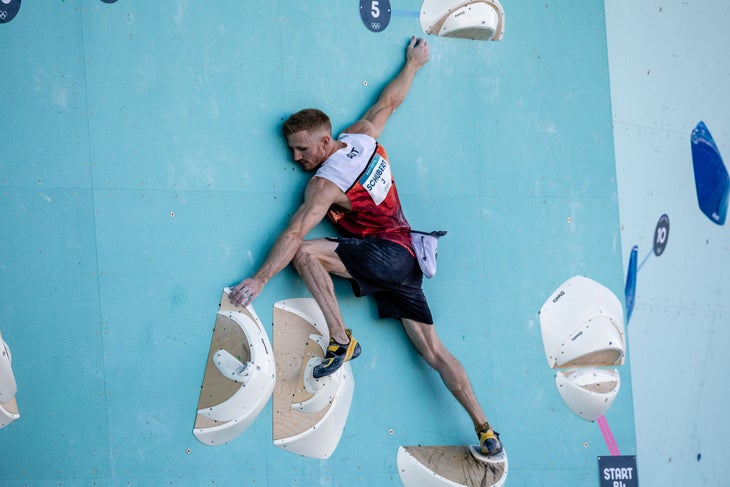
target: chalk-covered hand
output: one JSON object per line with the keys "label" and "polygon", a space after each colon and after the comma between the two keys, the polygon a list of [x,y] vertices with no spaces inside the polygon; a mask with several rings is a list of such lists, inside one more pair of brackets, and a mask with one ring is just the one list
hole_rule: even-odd
{"label": "chalk-covered hand", "polygon": [[428,62],[430,55],[430,46],[424,38],[417,38],[412,36],[406,52],[406,62],[411,64],[417,68],[420,68]]}
{"label": "chalk-covered hand", "polygon": [[247,306],[253,299],[259,295],[264,285],[259,279],[253,278],[247,278],[242,281],[231,289],[230,298],[233,303],[238,306]]}

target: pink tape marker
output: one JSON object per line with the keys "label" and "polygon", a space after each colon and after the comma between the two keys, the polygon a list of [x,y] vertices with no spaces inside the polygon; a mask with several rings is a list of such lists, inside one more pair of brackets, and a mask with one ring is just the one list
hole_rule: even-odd
{"label": "pink tape marker", "polygon": [[606,444],[608,448],[611,455],[616,456],[620,455],[618,447],[613,436],[609,426],[605,418],[606,417],[602,415],[596,419],[596,420],[603,436]]}

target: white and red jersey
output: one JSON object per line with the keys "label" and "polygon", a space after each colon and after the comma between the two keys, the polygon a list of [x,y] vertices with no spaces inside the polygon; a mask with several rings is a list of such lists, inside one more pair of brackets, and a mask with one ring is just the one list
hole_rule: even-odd
{"label": "white and red jersey", "polygon": [[411,245],[410,226],[403,213],[386,151],[370,136],[363,134],[345,134],[340,135],[338,140],[348,145],[330,156],[320,167],[315,174],[336,184],[347,195],[353,210],[349,210],[333,204],[327,215],[338,228],[348,236],[361,238],[369,236],[375,236],[395,242],[412,251]]}

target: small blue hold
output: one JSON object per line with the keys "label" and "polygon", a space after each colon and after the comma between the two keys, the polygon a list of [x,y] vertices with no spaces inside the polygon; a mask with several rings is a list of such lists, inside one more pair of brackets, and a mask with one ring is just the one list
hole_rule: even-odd
{"label": "small blue hold", "polygon": [[728,198],[730,194],[730,177],[721,156],[716,144],[704,122],[700,121],[691,133],[691,148],[695,180],[695,184],[699,207],[704,214],[713,222],[719,225],[723,225],[726,219],[728,204]]}
{"label": "small blue hold", "polygon": [[626,321],[627,325],[628,326],[634,307],[636,291],[637,263],[638,246],[634,245],[632,249],[628,266],[625,288]]}

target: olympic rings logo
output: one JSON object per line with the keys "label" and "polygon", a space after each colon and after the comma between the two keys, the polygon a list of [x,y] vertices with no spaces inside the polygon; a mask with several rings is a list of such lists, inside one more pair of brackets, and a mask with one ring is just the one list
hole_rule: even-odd
{"label": "olympic rings logo", "polygon": [[377,22],[371,22],[371,24],[370,25],[373,30],[380,30],[381,26],[381,23]]}

